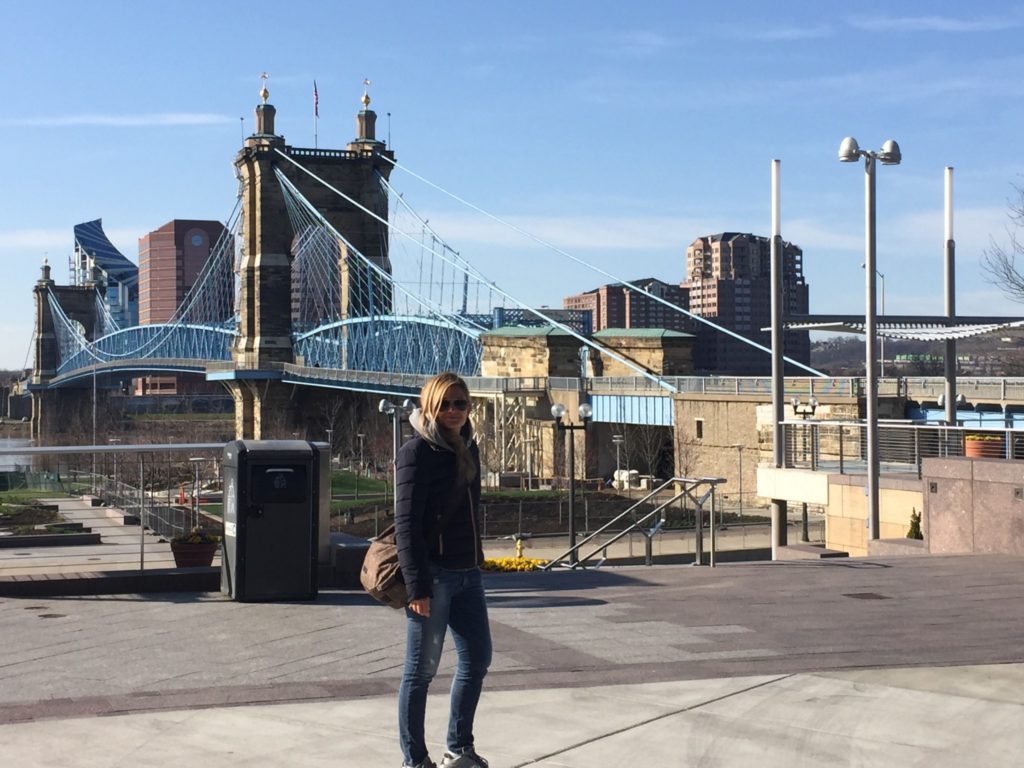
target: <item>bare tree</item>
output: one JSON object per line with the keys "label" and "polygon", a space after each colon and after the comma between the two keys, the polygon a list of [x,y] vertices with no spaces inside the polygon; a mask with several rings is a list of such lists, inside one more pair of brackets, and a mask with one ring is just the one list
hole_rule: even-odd
{"label": "bare tree", "polygon": [[1017,197],[1008,203],[1008,216],[1010,220],[1007,230],[1009,241],[1006,245],[998,244],[994,238],[990,238],[990,247],[983,253],[981,263],[982,270],[989,282],[999,287],[1007,296],[1016,301],[1024,302],[1024,276],[1016,263],[1016,258],[1024,254],[1024,244],[1019,237],[1019,232],[1024,226],[1024,186],[1013,185]]}
{"label": "bare tree", "polygon": [[675,470],[679,477],[692,477],[696,470],[701,451],[701,442],[693,436],[684,435],[682,430],[677,428],[674,432],[675,440]]}
{"label": "bare tree", "polygon": [[647,425],[626,425],[626,438],[627,454],[632,456],[633,460],[644,470],[646,475],[657,476],[667,449],[671,452],[671,433],[669,428],[661,426]]}

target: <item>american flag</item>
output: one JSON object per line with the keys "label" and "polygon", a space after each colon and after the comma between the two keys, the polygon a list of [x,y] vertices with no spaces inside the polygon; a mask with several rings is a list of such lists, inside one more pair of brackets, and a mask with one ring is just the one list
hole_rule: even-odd
{"label": "american flag", "polygon": [[314,79],[313,90],[314,114],[315,118],[319,116],[318,108],[319,102],[318,90],[317,87],[316,82]]}

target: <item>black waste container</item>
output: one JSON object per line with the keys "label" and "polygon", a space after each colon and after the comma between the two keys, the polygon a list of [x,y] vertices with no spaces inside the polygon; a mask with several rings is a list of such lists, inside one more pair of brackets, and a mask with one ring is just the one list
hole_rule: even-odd
{"label": "black waste container", "polygon": [[310,442],[294,440],[250,441],[236,439],[225,446],[222,460],[224,532],[221,591],[236,600],[245,602],[314,599],[317,594],[318,526],[321,461],[318,447]]}

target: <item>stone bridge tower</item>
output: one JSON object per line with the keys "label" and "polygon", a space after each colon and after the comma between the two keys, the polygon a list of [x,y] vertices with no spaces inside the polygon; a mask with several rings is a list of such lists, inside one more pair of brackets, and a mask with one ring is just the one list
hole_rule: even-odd
{"label": "stone bridge tower", "polygon": [[[364,92],[361,111],[357,114],[357,137],[343,150],[294,148],[275,132],[275,109],[268,101],[270,95],[264,83],[256,113],[256,128],[234,161],[242,189],[242,234],[243,252],[240,270],[239,333],[233,351],[234,370],[227,383],[235,399],[236,437],[243,439],[265,439],[294,422],[292,393],[280,383],[282,364],[295,362],[292,346],[292,290],[291,269],[295,236],[287,212],[283,190],[274,172],[279,169],[288,179],[356,249],[389,273],[387,226],[301,170],[289,158],[386,221],[388,214],[387,196],[379,182],[378,175],[388,179],[394,154],[375,138],[375,113],[369,109],[369,96]],[[339,243],[342,283],[339,301],[341,317],[364,314],[367,310],[357,297],[365,292],[353,286],[347,249]]]}
{"label": "stone bridge tower", "polygon": [[39,279],[33,289],[35,312],[35,330],[33,342],[33,368],[31,377],[27,384],[32,404],[31,431],[33,439],[38,440],[60,431],[60,409],[76,408],[85,396],[85,389],[48,390],[49,382],[56,376],[59,362],[59,350],[50,303],[51,294],[67,316],[82,326],[87,340],[95,340],[97,293],[102,299],[106,288],[99,269],[93,266],[90,280],[81,286],[57,286],[51,276],[51,266],[44,262]]}

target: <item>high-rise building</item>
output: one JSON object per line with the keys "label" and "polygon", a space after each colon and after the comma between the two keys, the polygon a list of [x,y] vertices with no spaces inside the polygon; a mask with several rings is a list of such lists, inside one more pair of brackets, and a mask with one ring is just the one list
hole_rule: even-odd
{"label": "high-rise building", "polygon": [[[687,316],[640,291],[631,288],[623,283],[605,285],[583,293],[565,297],[562,305],[566,310],[590,311],[592,320],[592,328],[595,333],[610,328],[634,329],[645,328],[660,328],[677,331],[692,331],[692,322]],[[635,286],[673,305],[688,309],[688,296],[685,288],[653,278],[646,278],[630,282]]]}
{"label": "high-rise building", "polygon": [[[214,247],[225,231],[223,224],[217,221],[195,220],[173,220],[139,239],[139,323],[143,325],[169,322],[201,273]],[[183,389],[207,392],[208,388],[203,381],[184,387],[178,376],[150,376],[136,381],[136,394],[168,395],[181,393]]]}
{"label": "high-rise building", "polygon": [[[770,347],[771,333],[762,329],[771,325],[770,238],[750,234],[725,232],[697,238],[686,250],[686,282],[682,285],[689,289],[690,311],[761,345]],[[771,355],[702,323],[697,330],[695,366],[698,370],[739,375],[768,375],[771,371]],[[808,314],[808,288],[802,272],[802,249],[791,243],[783,243],[783,315]],[[806,364],[810,357],[809,333],[804,330],[784,333],[784,355]]]}
{"label": "high-rise building", "polygon": [[[92,278],[92,268],[97,267],[104,285],[104,299],[106,310],[115,326],[121,328],[131,327],[138,322],[139,268],[122,254],[110,241],[103,230],[101,219],[79,224],[74,227],[75,246],[71,264],[71,281],[73,285],[83,285]],[[107,333],[114,328],[106,328]]]}

